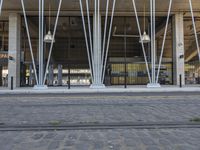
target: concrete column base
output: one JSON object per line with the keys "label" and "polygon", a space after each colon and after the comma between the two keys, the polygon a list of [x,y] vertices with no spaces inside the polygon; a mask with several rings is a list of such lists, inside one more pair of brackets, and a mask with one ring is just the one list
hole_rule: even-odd
{"label": "concrete column base", "polygon": [[93,89],[102,89],[106,88],[104,84],[91,84],[90,88]]}
{"label": "concrete column base", "polygon": [[47,90],[48,89],[47,85],[36,85],[32,88],[35,90]]}
{"label": "concrete column base", "polygon": [[149,83],[148,85],[147,83],[147,88],[160,88],[162,86],[158,83]]}

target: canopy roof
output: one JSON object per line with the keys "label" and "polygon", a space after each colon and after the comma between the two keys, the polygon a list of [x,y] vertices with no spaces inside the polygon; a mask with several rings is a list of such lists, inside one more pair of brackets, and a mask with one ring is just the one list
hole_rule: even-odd
{"label": "canopy roof", "polygon": [[[80,15],[80,13],[79,0],[63,0],[62,8],[62,12],[61,15],[67,14],[68,15]],[[116,15],[129,15],[133,14],[133,11],[132,0],[116,0]],[[21,11],[21,0],[4,0],[3,9],[3,13],[5,14],[8,12],[17,11]],[[181,11],[186,12],[190,11],[189,10],[189,4],[187,0],[173,0],[173,6],[172,11],[173,13]],[[169,0],[156,0],[156,7],[157,15],[166,15],[166,13],[168,9]],[[38,0],[24,0],[27,12],[31,14],[32,13],[37,13],[38,7]],[[59,0],[45,0],[45,8],[47,12],[49,6],[49,2],[52,6],[52,10],[56,11],[58,6]],[[137,5],[138,11],[139,12],[143,12],[144,4],[145,1],[146,1],[147,9],[148,9],[149,0],[142,0],[135,0]],[[192,0],[193,6],[195,11],[199,11],[200,9],[200,1],[198,0]],[[100,0],[101,2],[101,8],[102,12],[104,12],[106,3],[107,0]],[[89,0],[91,11],[93,8],[94,4],[94,0]],[[109,0],[111,1],[110,6],[111,9],[112,1],[114,0]],[[84,0],[83,3],[85,2]]]}

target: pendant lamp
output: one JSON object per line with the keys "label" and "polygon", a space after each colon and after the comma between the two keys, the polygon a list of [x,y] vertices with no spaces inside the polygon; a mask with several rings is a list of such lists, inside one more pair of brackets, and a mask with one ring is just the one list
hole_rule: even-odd
{"label": "pendant lamp", "polygon": [[149,43],[151,41],[150,37],[146,32],[145,30],[146,26],[146,1],[144,0],[144,31],[142,36],[139,42],[142,43],[142,40],[144,44],[147,43]]}
{"label": "pendant lamp", "polygon": [[45,35],[44,40],[45,43],[51,43],[53,39],[53,41],[54,43],[55,41],[56,40],[52,38],[54,37],[53,36],[50,29],[51,17],[51,7],[49,3],[49,30],[47,34]]}

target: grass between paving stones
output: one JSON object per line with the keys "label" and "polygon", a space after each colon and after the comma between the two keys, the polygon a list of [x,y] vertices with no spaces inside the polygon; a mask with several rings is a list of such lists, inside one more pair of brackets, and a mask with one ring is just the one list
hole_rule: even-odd
{"label": "grass between paving stones", "polygon": [[199,117],[195,117],[191,119],[190,118],[190,122],[199,122],[200,124],[200,118]]}
{"label": "grass between paving stones", "polygon": [[61,125],[62,123],[62,121],[58,120],[52,120],[54,121],[50,121],[49,124],[55,126]]}

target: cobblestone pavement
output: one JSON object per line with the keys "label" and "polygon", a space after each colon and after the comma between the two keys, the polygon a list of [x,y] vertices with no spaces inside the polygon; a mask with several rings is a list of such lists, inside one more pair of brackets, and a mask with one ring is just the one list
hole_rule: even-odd
{"label": "cobblestone pavement", "polygon": [[200,135],[200,129],[181,129],[175,130],[171,129],[163,130],[128,130],[124,129],[122,130],[97,130],[93,131],[89,130],[79,131],[55,131],[25,132],[1,132],[0,136],[0,140],[1,150],[199,150],[200,148],[200,141],[199,143]]}
{"label": "cobblestone pavement", "polygon": [[0,97],[0,122],[6,124],[48,124],[52,122],[59,122],[63,124],[68,123],[89,123],[126,122],[169,122],[173,121],[177,122],[188,121],[195,117],[200,117],[200,93],[199,95],[169,96],[153,96],[115,95],[106,95],[108,96],[100,95],[93,95],[89,96],[87,95],[81,96],[83,95],[74,96],[76,95],[68,96],[65,95],[61,96],[49,96],[45,95],[37,96],[20,96]]}
{"label": "cobblestone pavement", "polygon": [[[159,96],[155,94],[150,95],[142,94],[128,94],[93,94],[89,95],[85,94],[69,95],[1,95],[0,100],[0,125],[49,125],[56,124],[63,125],[72,123],[76,124],[91,123],[122,123],[126,122],[139,123],[147,123],[152,122],[156,123],[179,122],[190,122],[191,119],[196,118],[200,118],[200,93],[159,94]],[[83,130],[45,131],[0,131],[0,150],[111,150],[183,150],[200,150],[200,128],[174,128],[172,129],[129,129],[95,130]]]}

